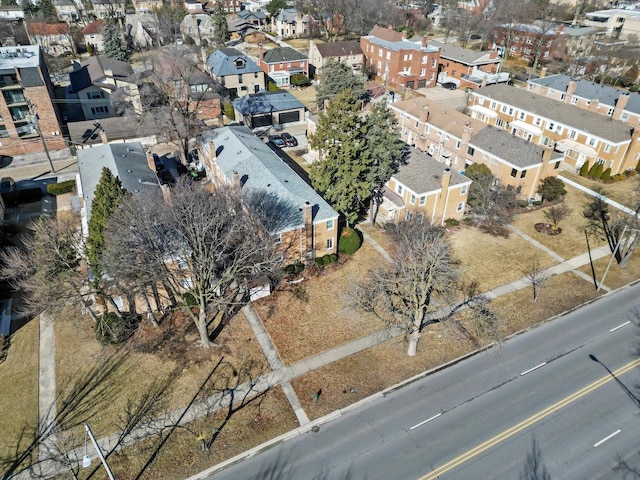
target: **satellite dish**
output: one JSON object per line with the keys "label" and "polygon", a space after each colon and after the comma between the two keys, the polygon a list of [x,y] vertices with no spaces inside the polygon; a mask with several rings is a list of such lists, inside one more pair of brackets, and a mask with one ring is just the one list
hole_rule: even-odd
{"label": "satellite dish", "polygon": [[82,460],[82,464],[83,468],[88,468],[91,464],[91,459],[88,455],[84,455],[84,456]]}

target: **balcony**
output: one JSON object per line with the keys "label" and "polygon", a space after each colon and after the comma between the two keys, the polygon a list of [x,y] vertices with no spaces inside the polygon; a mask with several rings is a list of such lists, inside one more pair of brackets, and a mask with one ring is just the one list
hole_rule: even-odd
{"label": "balcony", "polygon": [[12,106],[22,104],[27,104],[26,99],[23,94],[21,90],[20,91],[12,90],[2,91],[5,102],[7,106]]}
{"label": "balcony", "polygon": [[18,80],[17,75],[13,74],[8,75],[0,75],[0,89],[21,88],[21,86]]}

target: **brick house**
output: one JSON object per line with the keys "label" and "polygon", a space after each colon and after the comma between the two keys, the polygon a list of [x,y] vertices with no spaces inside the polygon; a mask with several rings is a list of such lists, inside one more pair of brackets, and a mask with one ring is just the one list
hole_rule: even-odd
{"label": "brick house", "polygon": [[557,175],[563,156],[549,148],[527,142],[504,131],[490,126],[461,112],[423,97],[393,103],[390,107],[398,120],[402,140],[429,154],[439,162],[457,172],[462,172],[472,163],[480,163],[486,165],[501,184],[513,188],[521,199],[535,198],[539,182],[544,178]]}
{"label": "brick house", "polygon": [[317,70],[322,68],[327,60],[332,59],[350,66],[354,72],[360,72],[364,63],[364,55],[358,40],[330,42],[318,42],[311,39],[309,53],[309,61]]}
{"label": "brick house", "polygon": [[500,69],[502,60],[496,51],[476,51],[437,41],[431,41],[430,45],[440,49],[438,69],[438,79],[439,83],[454,82],[460,88],[470,88],[475,89],[488,84],[508,82],[510,78],[509,73],[500,73]]}
{"label": "brick house", "polygon": [[223,86],[226,92],[230,94],[231,98],[235,98],[266,89],[266,85],[265,74],[260,67],[244,54],[233,48],[228,48],[220,48],[210,55],[207,61],[207,65],[213,78]]}
{"label": "brick house", "polygon": [[75,52],[76,48],[72,38],[69,25],[65,23],[56,23],[34,22],[28,24],[28,32],[32,44],[38,45],[42,48],[43,52],[53,56],[59,56],[69,52]]}
{"label": "brick house", "polygon": [[569,36],[564,32],[564,25],[545,28],[535,24],[503,24],[495,27],[492,33],[493,43],[492,49],[497,51],[504,57],[522,58],[530,62],[534,61],[536,53],[536,45],[538,41],[543,41],[540,54],[539,62],[543,63],[555,60],[564,60]]}
{"label": "brick house", "polygon": [[208,176],[215,184],[235,186],[242,195],[264,195],[263,205],[268,203],[269,222],[268,227],[275,243],[280,246],[284,264],[298,262],[309,263],[318,257],[337,252],[338,228],[338,213],[299,176],[269,148],[269,146],[244,126],[229,126],[202,132],[197,139],[198,156]]}
{"label": "brick house", "polygon": [[296,74],[302,74],[309,77],[309,61],[307,56],[290,47],[280,47],[264,51],[262,46],[260,46],[259,66],[275,83],[280,88],[288,88],[291,83],[291,77]]}
{"label": "brick house", "polygon": [[[564,154],[563,167],[575,171],[586,162],[592,165],[596,162],[601,163],[605,168],[611,168],[612,175],[634,168],[640,159],[640,129],[631,127],[620,120],[606,120],[598,113],[514,87],[503,85],[492,85],[470,93],[469,105],[472,116],[535,144],[551,147]],[[600,102],[592,101],[591,106],[595,111]]]}
{"label": "brick house", "polygon": [[617,88],[583,79],[574,79],[567,75],[558,74],[529,80],[527,84],[528,90],[534,93],[610,117],[614,120],[619,120],[633,126],[640,126],[640,95],[623,91]]}
{"label": "brick house", "polygon": [[[28,45],[19,47],[0,47],[0,54],[0,123],[0,154],[7,156],[14,156],[44,152],[43,147],[33,123],[32,113],[36,112],[40,131],[49,151],[59,151],[67,147],[61,134],[58,113],[52,102],[53,90],[48,70],[39,46],[35,45]],[[34,107],[30,110],[28,102]]]}
{"label": "brick house", "polygon": [[439,48],[428,45],[425,36],[418,41],[407,40],[405,32],[397,32],[387,28],[375,26],[369,35],[361,37],[361,47],[368,65],[374,72],[376,77],[389,85],[401,86],[412,89],[435,86],[439,59]]}
{"label": "brick house", "polygon": [[444,225],[444,221],[449,218],[461,220],[464,215],[469,188],[472,182],[470,179],[446,166],[420,150],[412,148],[406,163],[400,166],[398,172],[393,175],[385,186],[383,199],[376,221],[380,223],[404,221],[416,221],[420,223],[426,222],[432,225]]}
{"label": "brick house", "polygon": [[99,52],[103,50],[103,42],[102,31],[105,23],[101,20],[95,20],[84,27],[81,31],[84,38],[85,44],[88,47],[90,44],[95,51]]}

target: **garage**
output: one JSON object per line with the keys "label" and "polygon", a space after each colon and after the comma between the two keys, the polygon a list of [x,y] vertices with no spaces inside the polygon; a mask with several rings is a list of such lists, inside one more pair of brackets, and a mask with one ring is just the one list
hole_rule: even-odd
{"label": "garage", "polygon": [[280,113],[279,118],[279,123],[283,124],[288,123],[299,122],[300,120],[300,113],[299,109],[294,111]]}
{"label": "garage", "polygon": [[255,115],[251,116],[251,123],[250,128],[254,128],[273,125],[272,124],[272,118],[271,114],[266,114],[268,115]]}

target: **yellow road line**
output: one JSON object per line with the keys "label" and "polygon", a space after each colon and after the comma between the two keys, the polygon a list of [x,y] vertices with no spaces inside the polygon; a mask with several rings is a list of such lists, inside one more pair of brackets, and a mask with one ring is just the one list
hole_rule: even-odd
{"label": "yellow road line", "polygon": [[537,413],[525,420],[468,451],[426,475],[420,478],[420,480],[432,480],[458,466],[526,428],[602,386],[617,377],[640,365],[640,358],[616,370],[610,374],[604,376],[598,380]]}

